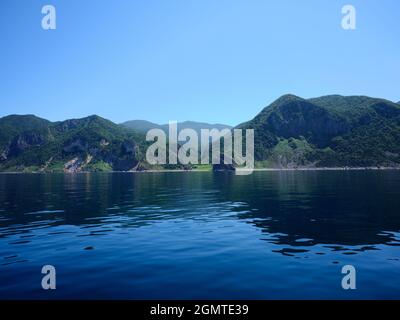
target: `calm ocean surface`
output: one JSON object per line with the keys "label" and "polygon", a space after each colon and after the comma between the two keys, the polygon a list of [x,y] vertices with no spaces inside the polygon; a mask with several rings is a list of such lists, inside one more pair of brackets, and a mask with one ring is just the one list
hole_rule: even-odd
{"label": "calm ocean surface", "polygon": [[[231,173],[194,172],[168,173],[98,173],[69,175],[57,174],[0,174],[0,299],[7,299],[243,299],[314,298],[319,299],[400,298],[400,171],[300,171],[296,172],[257,172],[249,176],[236,176]],[[349,263],[357,268],[357,290],[346,291],[341,288],[341,268]],[[57,273],[57,290],[46,291],[41,288],[41,267],[49,264],[55,266]]]}

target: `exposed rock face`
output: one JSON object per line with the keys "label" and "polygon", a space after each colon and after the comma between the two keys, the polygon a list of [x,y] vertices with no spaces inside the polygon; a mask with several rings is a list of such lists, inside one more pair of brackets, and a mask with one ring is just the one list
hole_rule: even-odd
{"label": "exposed rock face", "polygon": [[41,134],[33,132],[27,132],[19,135],[14,138],[6,149],[2,154],[2,158],[6,159],[12,156],[16,156],[28,149],[34,146],[39,146],[43,144],[46,140],[44,136]]}
{"label": "exposed rock face", "polygon": [[[137,154],[138,152],[138,148],[134,141],[128,140],[121,142],[119,152],[116,150],[109,149],[110,143],[104,139],[100,139],[97,144],[92,145],[80,138],[77,138],[66,143],[63,148],[63,153],[67,155],[70,154],[77,155],[75,158],[67,162],[64,167],[66,172],[78,172],[84,170],[86,165],[94,158],[97,160],[110,164],[112,169],[116,171],[129,171],[134,169],[138,164]],[[90,161],[84,161],[85,157],[90,158]]]}
{"label": "exposed rock face", "polygon": [[76,157],[64,164],[64,172],[69,173],[75,173],[83,171],[85,166],[89,164],[93,158],[91,155],[89,155],[85,158],[87,159],[84,159],[80,157]]}
{"label": "exposed rock face", "polygon": [[8,158],[9,149],[7,146],[0,154],[0,161],[6,161]]}
{"label": "exposed rock face", "polygon": [[105,147],[109,145],[110,143],[105,139],[101,139],[100,144],[100,146]]}
{"label": "exposed rock face", "polygon": [[83,160],[77,157],[73,159],[64,164],[64,172],[71,173],[77,172],[81,171],[81,166],[83,162]]}

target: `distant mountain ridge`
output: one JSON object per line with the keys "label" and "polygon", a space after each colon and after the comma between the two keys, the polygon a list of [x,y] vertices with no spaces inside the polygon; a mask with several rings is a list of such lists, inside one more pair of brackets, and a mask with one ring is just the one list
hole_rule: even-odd
{"label": "distant mountain ridge", "polygon": [[[168,134],[168,130],[169,124],[158,124],[144,120],[132,120],[119,124],[124,127],[135,130],[139,132],[145,133],[152,129],[161,129]],[[216,129],[220,130],[225,129],[231,129],[232,127],[228,125],[220,124],[211,124],[202,122],[188,121],[178,122],[177,124],[178,130],[186,129],[187,128],[195,130],[199,135],[201,129]]]}
{"label": "distant mountain ridge", "polygon": [[[332,95],[308,99],[289,94],[282,96],[265,108],[251,120],[240,124],[236,128],[255,129],[255,152],[256,166],[266,168],[361,167],[400,167],[400,105],[387,100],[362,96],[348,96]],[[160,125],[141,120],[129,121],[119,125],[95,115],[84,118],[53,122],[31,115],[10,115],[0,119],[0,171],[70,172],[89,171],[120,171],[145,170],[152,167],[147,164],[144,156],[149,142],[145,142],[145,133],[152,128],[167,130],[167,125]],[[178,123],[178,129],[191,128],[195,130],[216,128],[220,130],[230,126],[195,122]],[[167,166],[165,168],[180,168],[183,166]],[[164,168],[160,166],[155,169]]]}

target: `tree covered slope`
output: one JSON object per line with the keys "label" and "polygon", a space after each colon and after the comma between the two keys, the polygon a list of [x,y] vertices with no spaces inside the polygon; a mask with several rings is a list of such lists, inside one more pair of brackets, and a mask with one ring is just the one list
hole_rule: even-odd
{"label": "tree covered slope", "polygon": [[347,97],[336,95],[326,96],[307,100],[293,95],[285,95],[280,98],[264,109],[252,120],[237,127],[242,128],[255,128],[255,156],[261,166],[274,167],[333,167],[338,166],[361,167],[377,166],[396,167],[400,165],[400,106],[390,101],[362,96],[351,96]]}
{"label": "tree covered slope", "polygon": [[123,128],[109,121],[98,116],[91,116],[80,119],[74,119],[53,123],[30,115],[26,116],[14,116],[0,118],[0,142],[0,170],[5,171],[65,171],[75,172],[83,170],[130,170],[136,167],[141,159],[140,146],[144,140],[141,134]]}
{"label": "tree covered slope", "polygon": [[[255,129],[255,157],[257,167],[280,168],[317,167],[400,167],[400,105],[387,100],[360,96],[345,96],[333,95],[310,99],[305,99],[292,95],[284,95],[264,109],[250,121],[241,124],[236,128]],[[72,119],[60,122],[51,122],[32,115],[12,115],[0,118],[0,171],[76,172],[83,171],[119,171],[140,170],[148,168],[144,155],[150,143],[145,141],[145,131],[154,126],[167,131],[167,127],[144,121],[127,122],[119,125],[95,115],[80,119]],[[221,129],[228,126],[204,124],[196,122],[186,122],[180,124],[179,129],[190,127],[196,130],[211,128]],[[180,166],[172,166],[165,165],[158,168],[180,168]]]}

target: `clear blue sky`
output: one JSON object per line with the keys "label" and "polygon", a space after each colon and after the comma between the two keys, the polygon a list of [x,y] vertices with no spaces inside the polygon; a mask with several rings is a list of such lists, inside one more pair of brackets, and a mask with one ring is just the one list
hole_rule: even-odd
{"label": "clear blue sky", "polygon": [[[11,114],[34,114],[52,120],[60,120],[98,114],[116,122],[134,119],[142,119],[162,123],[172,120],[191,120],[224,123],[234,125],[252,118],[265,106],[283,94],[292,93],[306,98],[335,93],[347,95],[363,94],[400,101],[400,0],[177,0],[82,0],[0,0],[0,116]],[[52,3],[57,8],[57,31],[44,31],[41,27],[41,6]],[[349,3],[357,8],[357,31],[346,31],[341,28],[341,7]]]}

